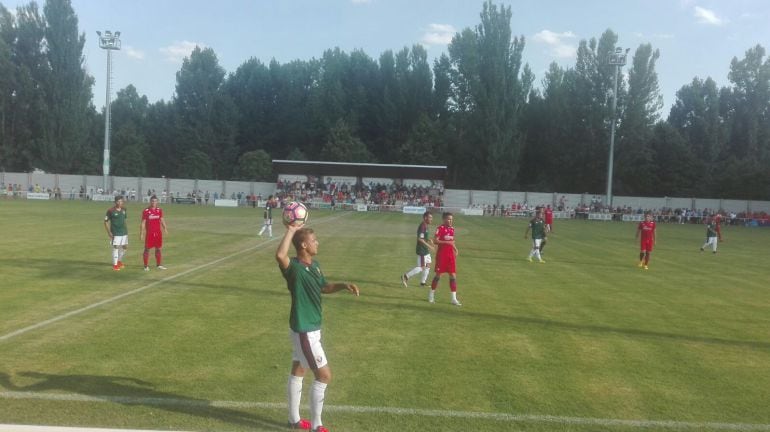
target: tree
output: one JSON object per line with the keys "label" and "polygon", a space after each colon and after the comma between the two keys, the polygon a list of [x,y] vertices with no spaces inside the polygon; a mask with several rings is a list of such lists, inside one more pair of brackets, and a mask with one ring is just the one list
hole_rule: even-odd
{"label": "tree", "polygon": [[239,159],[235,175],[236,179],[252,181],[265,181],[272,180],[272,161],[270,155],[263,150],[257,150],[242,154]]}
{"label": "tree", "polygon": [[620,138],[617,153],[617,189],[620,193],[648,195],[655,193],[654,180],[651,174],[656,168],[653,162],[654,157],[650,142],[653,127],[658,117],[658,112],[662,106],[662,99],[660,95],[655,64],[659,56],[659,50],[653,50],[651,44],[642,44],[637,49],[633,58],[633,65],[629,71],[628,92],[619,129]]}
{"label": "tree", "polygon": [[47,0],[44,9],[46,23],[45,32],[46,60],[50,68],[48,79],[38,83],[45,87],[45,99],[49,114],[43,126],[43,136],[39,142],[35,156],[43,169],[54,172],[69,173],[80,172],[82,168],[82,159],[86,148],[85,141],[89,137],[87,123],[89,110],[93,110],[92,95],[93,78],[87,74],[84,63],[83,48],[85,41],[85,34],[78,34],[78,19],[74,12],[70,0]]}
{"label": "tree", "polygon": [[[220,90],[224,82],[225,71],[218,63],[217,56],[211,48],[196,47],[188,58],[184,59],[181,69],[177,72],[176,97],[174,102],[178,115],[177,151],[184,154],[195,151],[207,155],[213,176],[217,178],[226,178],[230,176],[232,167],[237,159],[237,151],[235,139],[238,116],[237,108],[231,98]],[[184,162],[183,167],[189,164]],[[197,160],[196,156],[191,160]]]}
{"label": "tree", "polygon": [[375,162],[374,158],[360,139],[354,136],[348,124],[341,118],[329,132],[329,137],[321,152],[321,159],[326,161],[347,162]]}
{"label": "tree", "polygon": [[467,29],[454,37],[449,47],[452,70],[453,102],[457,111],[463,148],[457,155],[462,159],[454,162],[452,169],[465,171],[471,166],[469,182],[474,185],[495,189],[508,189],[513,188],[519,166],[519,156],[523,139],[520,133],[520,117],[534,78],[527,65],[522,68],[522,55],[525,44],[524,36],[511,38],[511,9],[503,6],[499,8],[489,0],[484,3],[481,15],[481,23],[473,30]]}

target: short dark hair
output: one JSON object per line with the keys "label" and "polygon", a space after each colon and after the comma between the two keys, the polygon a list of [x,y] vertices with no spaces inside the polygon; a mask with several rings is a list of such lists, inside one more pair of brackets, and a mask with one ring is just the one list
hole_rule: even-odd
{"label": "short dark hair", "polygon": [[297,230],[292,238],[292,242],[298,253],[302,247],[302,243],[305,242],[310,235],[314,234],[313,228],[302,228]]}
{"label": "short dark hair", "polygon": [[425,211],[422,216],[423,216],[423,219],[427,217],[432,215],[433,214],[429,211]]}
{"label": "short dark hair", "polygon": [[158,198],[154,193],[152,196],[151,194],[150,200],[157,200]]}
{"label": "short dark hair", "polygon": [[442,215],[442,219],[445,219],[450,216],[453,216],[453,213],[451,212],[443,212]]}
{"label": "short dark hair", "polygon": [[116,195],[114,198],[114,202],[116,203],[120,200],[124,199],[125,198],[121,195]]}

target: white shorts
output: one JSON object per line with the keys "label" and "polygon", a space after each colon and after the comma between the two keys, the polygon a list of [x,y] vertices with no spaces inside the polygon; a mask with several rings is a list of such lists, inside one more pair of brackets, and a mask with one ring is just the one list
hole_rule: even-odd
{"label": "white shorts", "polygon": [[535,248],[539,248],[541,246],[542,240],[543,239],[532,239],[533,243],[533,247]]}
{"label": "white shorts", "polygon": [[417,267],[429,267],[432,262],[431,256],[432,255],[428,254],[423,256],[418,254],[417,259]]}
{"label": "white shorts", "polygon": [[128,244],[128,238],[127,234],[122,236],[113,236],[113,237],[111,242],[112,246],[127,246]]}
{"label": "white shorts", "polygon": [[321,344],[321,330],[304,333],[297,333],[290,329],[289,334],[292,344],[292,360],[300,362],[301,366],[306,369],[317,370],[327,365],[328,363],[325,353]]}

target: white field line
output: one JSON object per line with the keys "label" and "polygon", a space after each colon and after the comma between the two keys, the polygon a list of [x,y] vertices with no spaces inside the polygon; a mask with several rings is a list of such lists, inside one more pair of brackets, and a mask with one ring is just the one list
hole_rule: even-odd
{"label": "white field line", "polygon": [[[126,429],[115,429],[93,428],[68,427],[46,426],[14,425],[0,424],[0,432],[155,432],[157,431]],[[175,432],[173,431],[162,431],[165,432]]]}
{"label": "white field line", "polygon": [[[542,423],[562,425],[575,425],[636,428],[642,429],[651,428],[661,428],[683,430],[737,431],[741,432],[770,431],[770,424],[695,422],[668,420],[632,420],[524,414],[423,409],[386,407],[338,405],[324,405],[324,411],[359,414],[382,414],[444,418],[477,419],[491,421],[529,423]],[[165,406],[238,409],[256,409],[285,410],[285,403],[224,401],[215,401],[169,398],[146,398],[115,396],[92,396],[77,394],[26,392],[0,392],[0,399],[61,401],[72,402],[101,402],[161,407]]]}
{"label": "white field line", "polygon": [[[0,342],[2,342],[26,333],[66,319],[71,317],[139,293],[161,284],[184,276],[227,260],[245,253],[264,248],[282,237],[277,236],[257,245],[240,251],[171,276],[166,277],[139,288],[112,297],[89,305],[37,323],[1,336],[0,337]],[[348,213],[342,213],[338,216],[329,218],[321,221],[323,223],[338,219]]]}

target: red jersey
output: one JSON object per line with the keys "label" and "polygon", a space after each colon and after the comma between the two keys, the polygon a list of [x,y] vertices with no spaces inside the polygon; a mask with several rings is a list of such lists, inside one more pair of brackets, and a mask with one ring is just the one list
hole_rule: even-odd
{"label": "red jersey", "polygon": [[[456,262],[454,248],[454,244],[438,244],[437,257],[434,271],[436,274],[447,273],[456,273]],[[442,225],[435,230],[435,237],[437,240],[448,241],[454,240],[454,228],[450,226]]]}
{"label": "red jersey", "polygon": [[160,221],[163,216],[163,211],[159,208],[153,208],[149,207],[144,209],[142,215],[142,219],[145,223],[146,230],[148,233],[155,232],[161,232],[161,228]]}
{"label": "red jersey", "polygon": [[643,221],[639,223],[638,228],[641,232],[641,242],[651,241],[654,237],[655,229],[656,229],[656,225],[654,221]]}
{"label": "red jersey", "polygon": [[[454,227],[443,225],[437,227],[435,232],[434,237],[439,240],[446,241],[450,241],[454,240]],[[448,255],[454,255],[454,249],[452,244],[438,244],[437,256]]]}
{"label": "red jersey", "polygon": [[546,208],[544,214],[545,223],[548,225],[552,225],[553,221],[553,212],[551,208]]}

